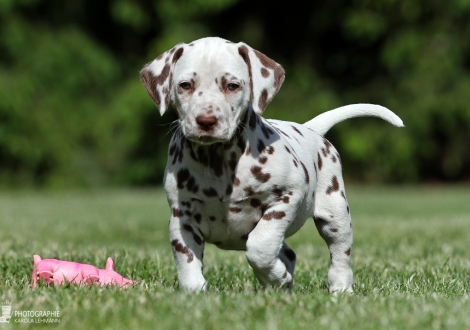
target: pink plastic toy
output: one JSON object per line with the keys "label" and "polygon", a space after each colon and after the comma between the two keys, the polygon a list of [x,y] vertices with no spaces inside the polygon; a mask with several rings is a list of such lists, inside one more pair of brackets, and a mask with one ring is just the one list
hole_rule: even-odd
{"label": "pink plastic toy", "polygon": [[32,279],[31,284],[34,289],[39,281],[44,280],[46,284],[64,284],[65,281],[75,284],[87,284],[100,283],[101,286],[108,285],[130,286],[134,285],[132,281],[121,276],[121,275],[114,271],[114,265],[113,260],[109,257],[107,260],[105,269],[99,269],[91,265],[53,259],[44,259],[43,261],[39,255],[33,255],[34,264],[32,274]]}

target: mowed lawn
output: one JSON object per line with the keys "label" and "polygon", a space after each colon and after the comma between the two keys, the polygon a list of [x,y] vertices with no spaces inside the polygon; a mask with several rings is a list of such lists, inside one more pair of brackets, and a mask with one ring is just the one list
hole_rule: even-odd
{"label": "mowed lawn", "polygon": [[[35,324],[18,324],[13,317],[9,325],[0,323],[0,328],[111,329],[470,329],[470,186],[382,187],[348,187],[347,195],[351,208],[354,232],[353,267],[355,274],[355,295],[328,295],[326,283],[329,255],[325,244],[318,234],[311,220],[288,242],[298,255],[294,289],[291,293],[281,290],[263,290],[254,277],[243,252],[223,251],[211,246],[206,247],[204,272],[209,284],[208,293],[188,294],[177,289],[176,275],[167,232],[169,211],[163,190],[113,190],[58,192],[17,191],[0,193],[0,303],[10,303],[12,311],[60,311],[60,323],[53,325]],[[103,267],[109,255],[114,259],[116,271],[136,281],[136,285],[128,289],[68,286],[29,288],[34,253],[43,257],[77,261]]]}

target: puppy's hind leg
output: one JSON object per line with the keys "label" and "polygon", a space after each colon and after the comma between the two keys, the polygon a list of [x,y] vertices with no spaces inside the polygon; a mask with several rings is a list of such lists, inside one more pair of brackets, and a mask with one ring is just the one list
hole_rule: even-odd
{"label": "puppy's hind leg", "polygon": [[353,292],[353,273],[351,267],[351,258],[353,239],[353,234],[349,207],[346,198],[340,163],[339,156],[333,146],[325,139],[325,146],[322,150],[322,154],[318,153],[318,162],[316,165],[318,169],[318,179],[315,199],[314,216],[315,225],[321,236],[327,244],[330,254],[330,266],[328,274],[329,291],[332,293],[345,292]]}
{"label": "puppy's hind leg", "polygon": [[290,291],[293,287],[293,284],[294,272],[296,260],[296,255],[294,251],[288,246],[286,242],[283,242],[283,244],[280,252],[279,255],[280,260],[286,265],[287,272],[291,275],[292,280],[288,283],[286,285],[286,289],[287,287]]}

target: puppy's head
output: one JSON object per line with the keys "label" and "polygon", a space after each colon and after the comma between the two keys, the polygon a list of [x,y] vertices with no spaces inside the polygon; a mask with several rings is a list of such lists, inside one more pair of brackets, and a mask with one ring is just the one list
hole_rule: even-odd
{"label": "puppy's head", "polygon": [[141,72],[141,79],[149,94],[159,109],[162,116],[171,100],[175,105],[179,116],[182,132],[186,138],[199,143],[208,144],[227,141],[231,139],[247,110],[250,100],[256,113],[261,114],[278,91],[284,79],[284,71],[280,65],[263,54],[255,50],[244,43],[235,43],[219,38],[212,37],[197,40],[189,44],[181,43],[162,54],[143,68]]}

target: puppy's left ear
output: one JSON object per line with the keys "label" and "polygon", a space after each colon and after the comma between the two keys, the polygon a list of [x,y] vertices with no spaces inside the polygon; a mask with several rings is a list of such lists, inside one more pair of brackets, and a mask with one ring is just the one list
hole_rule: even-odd
{"label": "puppy's left ear", "polygon": [[174,66],[179,59],[183,54],[186,44],[180,43],[171,49],[160,55],[154,60],[146,64],[140,73],[141,80],[143,83],[149,95],[156,104],[159,109],[161,115],[163,115],[167,109],[171,98],[171,90]]}
{"label": "puppy's left ear", "polygon": [[261,115],[267,106],[280,89],[285,77],[285,72],[282,66],[262,53],[241,42],[238,45],[238,52],[245,62],[247,64],[250,78],[250,87],[252,104],[253,108],[257,114]]}

